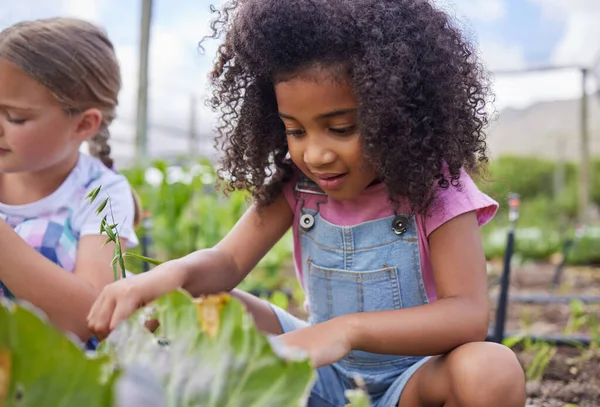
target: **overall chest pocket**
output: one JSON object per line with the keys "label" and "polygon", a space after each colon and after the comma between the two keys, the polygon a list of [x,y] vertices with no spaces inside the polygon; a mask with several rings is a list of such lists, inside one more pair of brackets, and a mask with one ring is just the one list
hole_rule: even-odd
{"label": "overall chest pocket", "polygon": [[[310,319],[311,324],[321,323],[333,318],[348,314],[399,309],[403,308],[399,275],[397,267],[387,267],[375,270],[365,271],[351,271],[327,268],[318,266],[309,258],[308,263],[308,278],[307,285],[309,289]],[[361,369],[365,367],[387,366],[394,371],[400,368],[406,368],[420,359],[415,357],[371,353],[357,350],[353,350],[339,362],[347,369]]]}
{"label": "overall chest pocket", "polygon": [[319,323],[343,315],[355,313],[397,309],[403,308],[397,267],[387,267],[375,270],[363,271],[351,271],[320,267],[308,258],[308,278],[307,282],[310,302],[311,323]]}

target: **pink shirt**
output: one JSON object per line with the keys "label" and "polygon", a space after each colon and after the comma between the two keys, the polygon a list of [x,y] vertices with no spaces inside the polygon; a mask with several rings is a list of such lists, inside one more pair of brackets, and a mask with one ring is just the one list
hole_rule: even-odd
{"label": "pink shirt", "polygon": [[[423,280],[429,301],[437,300],[437,296],[430,256],[430,251],[428,238],[431,233],[446,222],[464,213],[475,211],[480,227],[492,219],[498,208],[498,203],[479,190],[473,181],[465,171],[461,171],[461,188],[440,189],[434,202],[430,215],[426,217],[417,214],[416,218]],[[316,210],[318,201],[326,201],[319,204],[319,212],[321,217],[333,224],[340,226],[350,226],[391,216],[393,215],[393,208],[389,202],[384,184],[377,184],[366,189],[354,199],[345,201],[338,201],[328,197],[303,194],[305,207]],[[284,189],[284,194],[294,213],[293,231],[294,241],[294,257],[296,273],[302,284],[301,249],[299,234],[299,224],[300,210],[296,210],[296,198],[294,192],[294,187],[299,174],[297,172],[290,182]]]}

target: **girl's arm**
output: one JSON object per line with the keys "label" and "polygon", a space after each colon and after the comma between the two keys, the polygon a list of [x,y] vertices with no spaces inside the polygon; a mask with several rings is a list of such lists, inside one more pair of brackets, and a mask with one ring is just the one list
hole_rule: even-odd
{"label": "girl's arm", "polygon": [[213,248],[200,250],[179,259],[167,262],[148,272],[111,284],[104,289],[90,312],[88,319],[90,328],[102,339],[121,321],[133,313],[136,309],[177,288],[183,288],[195,297],[206,294],[229,291],[236,287],[292,225],[293,213],[282,192],[274,203],[260,210],[253,206],[244,214],[222,241]]}
{"label": "girl's arm", "polygon": [[0,220],[0,245],[1,251],[0,278],[16,297],[26,301],[43,310],[50,320],[62,330],[74,333],[82,340],[87,340],[91,335],[91,331],[87,328],[86,317],[101,287],[112,279],[113,272],[110,266],[112,258],[112,248],[108,246],[100,249],[106,238],[99,235],[84,237],[79,242],[78,255],[75,273],[68,272],[46,258],[30,246],[4,221]]}
{"label": "girl's arm", "polygon": [[265,208],[259,213],[255,207],[251,207],[240,219],[223,240],[207,252],[203,251],[197,251],[181,259],[183,282],[181,286],[193,296],[222,291],[229,291],[237,286],[280,239],[291,226],[293,217],[293,213],[283,193],[282,193],[271,206]]}
{"label": "girl's arm", "polygon": [[445,353],[465,343],[484,340],[488,331],[489,310],[487,286],[486,263],[477,219],[474,211],[453,218],[430,234],[430,248],[431,258],[437,290],[438,300],[431,303],[413,308],[389,311],[355,314],[341,317],[332,323],[346,328],[351,348],[381,354],[432,355]]}

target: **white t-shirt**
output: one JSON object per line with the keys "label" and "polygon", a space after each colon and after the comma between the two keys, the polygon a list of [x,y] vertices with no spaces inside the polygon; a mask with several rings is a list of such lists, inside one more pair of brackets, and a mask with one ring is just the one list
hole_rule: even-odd
{"label": "white t-shirt", "polygon": [[[117,223],[120,236],[127,240],[127,247],[137,246],[138,242],[133,225],[135,208],[130,185],[125,177],[109,169],[99,160],[81,152],[77,164],[59,188],[50,195],[36,202],[23,205],[7,205],[0,202],[0,218],[4,219],[20,236],[40,253],[66,270],[73,272],[75,264],[79,239],[84,235],[100,235],[100,224],[103,217],[107,214],[109,224]],[[97,186],[101,186],[101,191],[92,205],[86,197]],[[100,214],[96,214],[96,209],[109,196],[110,204],[106,206]]]}

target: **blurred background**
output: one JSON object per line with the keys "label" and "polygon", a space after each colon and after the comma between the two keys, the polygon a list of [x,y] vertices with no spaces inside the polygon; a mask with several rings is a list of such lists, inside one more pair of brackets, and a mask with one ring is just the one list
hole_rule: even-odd
{"label": "blurred background", "polygon": [[[482,229],[488,261],[491,300],[496,298],[502,271],[512,264],[507,329],[511,334],[530,380],[589,386],[559,397],[561,402],[580,402],[584,394],[600,406],[600,382],[591,382],[564,359],[554,346],[522,342],[524,332],[539,335],[584,335],[588,344],[600,344],[598,298],[600,287],[600,34],[600,0],[438,0],[438,4],[455,16],[479,47],[482,59],[493,75],[495,117],[489,128],[489,145],[492,159],[487,180],[478,180],[480,187],[500,202],[502,209],[492,223]],[[80,17],[102,25],[115,43],[124,81],[117,118],[111,128],[113,153],[119,170],[123,171],[140,194],[147,213],[144,225],[139,229],[144,243],[139,251],[164,261],[214,244],[230,229],[246,207],[245,194],[235,193],[226,198],[215,191],[214,152],[212,145],[214,115],[205,105],[207,77],[217,45],[208,41],[204,55],[198,50],[198,42],[209,33],[210,4],[220,5],[221,0],[0,0],[0,29],[21,20],[63,15]],[[287,234],[242,285],[301,315],[302,293],[296,282],[291,261],[291,237]],[[519,193],[520,201],[514,248],[506,248],[510,229],[507,200],[508,193]],[[552,295],[553,300],[538,302],[531,300],[531,295]],[[132,262],[129,267],[138,273],[148,266]],[[540,400],[545,396],[542,388],[530,400]],[[599,371],[599,363],[589,371]]]}

